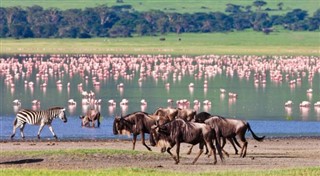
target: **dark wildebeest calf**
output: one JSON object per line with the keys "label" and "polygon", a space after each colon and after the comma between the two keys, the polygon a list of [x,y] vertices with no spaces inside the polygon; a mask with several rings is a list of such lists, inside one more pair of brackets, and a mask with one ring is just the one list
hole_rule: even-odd
{"label": "dark wildebeest calf", "polygon": [[133,150],[135,149],[135,145],[137,137],[140,133],[142,144],[151,152],[151,148],[145,144],[145,133],[150,134],[151,126],[156,124],[156,121],[161,121],[162,123],[166,123],[166,121],[165,120],[161,120],[162,118],[161,116],[151,115],[147,113],[143,112],[135,112],[122,117],[115,117],[113,125],[113,131],[114,135],[122,134],[123,135],[127,134],[128,135],[133,134]]}
{"label": "dark wildebeest calf", "polygon": [[[236,143],[237,145],[237,146],[241,148],[240,144],[237,142],[239,141],[237,141],[235,136],[231,138],[226,138],[225,136],[221,136],[220,134],[220,138],[222,138],[222,142],[221,147],[222,151],[228,156],[230,155],[223,149],[226,143],[226,139],[231,143],[235,151],[235,154],[238,154],[238,150],[235,145]],[[199,123],[205,123],[205,119],[206,120],[212,117],[212,115],[206,112],[202,112],[198,114],[197,114],[194,119],[193,121]],[[192,147],[191,147],[188,153],[189,154],[191,153]]]}
{"label": "dark wildebeest calf", "polygon": [[[177,119],[162,125],[153,125],[150,136],[150,142],[152,146],[158,145],[159,147],[168,149],[166,151],[172,156],[176,164],[178,164],[180,160],[179,154],[180,150],[180,143],[187,143],[195,145],[195,144],[199,144],[200,151],[196,158],[194,159],[193,164],[194,164],[203,152],[203,148],[205,144],[210,147],[211,151],[213,152],[214,158],[214,165],[217,161],[215,148],[212,141],[216,137],[210,126],[200,123],[187,122],[181,119]],[[220,158],[223,162],[223,156],[221,152],[220,146],[218,143],[217,147]],[[176,156],[173,155],[170,150],[176,145]]]}
{"label": "dark wildebeest calf", "polygon": [[92,127],[95,127],[95,121],[97,121],[97,127],[100,127],[100,117],[101,115],[99,111],[92,109],[91,109],[85,114],[87,115],[81,116],[78,117],[82,120],[82,126],[89,126],[90,128],[90,122],[92,123]]}
{"label": "dark wildebeest calf", "polygon": [[216,133],[220,133],[217,135],[227,138],[235,138],[235,136],[238,136],[243,143],[243,145],[241,149],[240,157],[245,157],[246,155],[247,147],[248,143],[246,140],[245,135],[247,130],[250,131],[254,139],[258,141],[264,141],[262,140],[266,137],[265,136],[261,137],[256,136],[252,130],[248,122],[243,121],[243,120],[227,118],[222,117],[218,116],[213,116],[205,120],[205,124],[209,125],[212,129],[214,129]]}

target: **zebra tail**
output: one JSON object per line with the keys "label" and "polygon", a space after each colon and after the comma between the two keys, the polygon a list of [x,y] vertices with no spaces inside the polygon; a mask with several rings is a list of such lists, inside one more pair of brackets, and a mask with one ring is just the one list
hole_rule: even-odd
{"label": "zebra tail", "polygon": [[13,127],[14,126],[16,125],[18,120],[17,119],[16,117],[13,123]]}

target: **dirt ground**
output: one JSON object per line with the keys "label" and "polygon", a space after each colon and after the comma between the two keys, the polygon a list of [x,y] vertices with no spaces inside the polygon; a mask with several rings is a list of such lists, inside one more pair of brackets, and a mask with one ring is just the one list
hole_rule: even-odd
{"label": "dirt ground", "polygon": [[[0,168],[42,168],[65,169],[102,169],[118,167],[137,167],[150,168],[159,170],[189,172],[208,172],[216,170],[255,170],[278,169],[304,167],[320,166],[320,137],[300,137],[296,138],[278,138],[266,139],[262,142],[258,142],[248,138],[248,144],[247,156],[244,158],[240,158],[239,155],[235,155],[232,147],[228,142],[224,148],[230,153],[230,157],[226,157],[223,163],[219,160],[217,164],[213,166],[213,157],[209,158],[204,155],[200,156],[195,166],[191,164],[198,151],[198,147],[195,146],[191,155],[186,154],[190,146],[189,144],[181,144],[180,164],[174,165],[174,160],[166,153],[161,154],[159,148],[153,147],[150,155],[140,141],[137,141],[136,150],[146,152],[136,155],[124,155],[88,154],[88,156],[71,156],[67,157],[62,155],[46,155],[33,157],[23,156],[0,156]],[[125,140],[101,140],[97,141],[57,141],[53,142],[43,141],[22,141],[6,142],[2,141],[0,145],[1,152],[25,150],[30,151],[34,150],[79,149],[106,149],[115,149],[132,150],[132,145],[131,141]],[[171,150],[175,155],[175,147]]]}

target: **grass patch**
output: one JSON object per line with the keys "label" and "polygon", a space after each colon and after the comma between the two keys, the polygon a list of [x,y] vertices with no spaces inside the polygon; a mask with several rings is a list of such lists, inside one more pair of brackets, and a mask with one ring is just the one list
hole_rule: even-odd
{"label": "grass patch", "polygon": [[[192,176],[196,173],[179,172],[160,171],[155,169],[133,168],[110,168],[112,169],[94,170],[58,170],[42,169],[38,170],[34,169],[2,169],[0,172],[4,175],[9,176],[13,175],[15,176],[22,175],[26,176],[27,175],[37,176],[44,175],[50,176],[57,175],[75,175],[80,176],[85,175],[83,176],[92,175],[107,175],[128,176],[126,175],[135,176],[145,175],[152,176],[169,176],[173,175],[178,176]],[[214,175],[225,176],[245,176],[249,175],[262,176],[281,176],[286,175],[295,176],[306,175],[315,176],[320,174],[320,167],[313,167],[311,168],[284,169],[282,170],[267,170],[245,171],[234,170],[232,171],[215,171],[208,173],[197,173],[195,175],[204,176],[210,176]]]}
{"label": "grass patch", "polygon": [[[269,35],[249,30],[251,31],[246,31],[223,33],[205,33],[197,34],[193,33],[177,34],[170,34],[163,36],[152,36],[124,38],[104,38],[82,39],[22,39],[18,40],[14,39],[0,39],[0,49],[2,54],[18,54],[22,53],[45,54],[52,54],[56,53],[67,54],[76,54],[80,53],[97,54],[160,54],[183,55],[221,54],[256,55],[320,55],[320,44],[318,32],[303,32],[281,31],[272,33]],[[160,41],[159,37],[165,37],[166,41]]]}
{"label": "grass patch", "polygon": [[[100,155],[100,154],[107,155],[138,155],[142,154],[147,155],[151,155],[151,153],[139,151],[129,150],[106,149],[60,149],[58,150],[43,150],[37,151],[39,150],[33,151],[12,151],[0,152],[0,156],[26,156],[33,157],[53,155],[77,156],[81,156],[97,154]],[[156,155],[158,154],[152,153],[152,155]]]}

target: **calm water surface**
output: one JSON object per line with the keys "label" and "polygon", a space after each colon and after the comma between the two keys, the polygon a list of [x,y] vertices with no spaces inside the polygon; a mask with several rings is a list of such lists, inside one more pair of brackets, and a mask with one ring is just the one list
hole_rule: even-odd
{"label": "calm water surface", "polygon": [[[276,136],[320,136],[320,107],[315,107],[314,103],[320,101],[320,58],[314,57],[290,57],[284,58],[274,57],[238,56],[203,56],[193,57],[181,56],[177,57],[144,55],[138,56],[93,55],[18,55],[16,56],[2,56],[0,66],[1,103],[0,108],[0,139],[7,139],[12,131],[12,124],[16,113],[19,108],[44,109],[54,106],[61,106],[66,107],[69,122],[65,124],[58,119],[53,122],[53,126],[59,138],[67,139],[88,138],[120,138],[112,134],[112,123],[115,115],[126,114],[138,111],[145,111],[152,114],[158,107],[165,107],[169,106],[195,109],[199,112],[204,111],[214,114],[241,119],[249,121],[254,131],[259,135]],[[103,118],[100,128],[83,128],[80,124],[79,115],[84,114],[88,108],[94,108],[101,111]],[[27,138],[36,138],[38,127],[27,125],[24,131]],[[91,104],[82,104],[85,97],[83,92],[92,93]],[[46,126],[40,136],[47,137],[52,137]],[[300,107],[299,104],[303,101],[310,101],[310,107]],[[21,106],[14,106],[12,102],[17,99],[21,101]],[[177,105],[177,100],[188,100],[185,105]],[[124,98],[130,102],[125,106],[119,104]],[[293,102],[291,107],[283,106],[289,99]],[[68,104],[68,99],[73,99],[78,104],[72,105]],[[236,93],[238,98],[230,98],[229,93]],[[33,105],[32,100],[39,100],[41,105]],[[112,106],[107,102],[115,99],[116,105]],[[141,105],[141,99],[147,100],[147,105]],[[204,105],[205,100],[211,101],[211,105]],[[194,105],[195,100],[200,102],[199,106]],[[19,129],[15,138],[20,138]],[[221,93],[220,89],[225,89],[227,93]],[[169,104],[167,99],[172,99],[173,103]],[[101,103],[93,103],[96,101],[101,100]]]}

